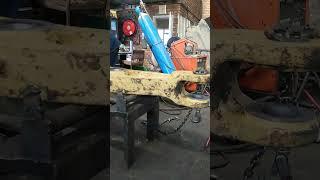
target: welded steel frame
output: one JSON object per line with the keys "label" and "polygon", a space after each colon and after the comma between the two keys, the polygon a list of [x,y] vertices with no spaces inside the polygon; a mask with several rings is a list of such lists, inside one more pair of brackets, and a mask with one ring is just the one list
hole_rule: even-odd
{"label": "welded steel frame", "polygon": [[121,119],[123,123],[123,131],[124,155],[126,162],[127,167],[130,168],[135,160],[135,121],[140,117],[145,114],[147,114],[147,118],[146,137],[149,141],[153,141],[155,138],[158,131],[159,125],[159,98],[151,96],[130,96],[126,95],[119,93],[112,96],[116,99],[114,106],[116,107],[111,111],[110,116],[112,121],[114,121],[116,117]]}

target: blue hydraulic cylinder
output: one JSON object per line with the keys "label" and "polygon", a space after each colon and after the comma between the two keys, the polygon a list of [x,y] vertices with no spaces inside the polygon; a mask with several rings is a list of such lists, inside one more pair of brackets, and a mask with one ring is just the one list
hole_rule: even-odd
{"label": "blue hydraulic cylinder", "polygon": [[138,21],[146,40],[152,51],[159,66],[163,73],[167,74],[171,74],[172,72],[176,70],[172,60],[161,39],[158,33],[157,29],[153,23],[153,22],[148,14],[141,12],[141,11],[140,7],[136,7],[136,12],[139,16]]}

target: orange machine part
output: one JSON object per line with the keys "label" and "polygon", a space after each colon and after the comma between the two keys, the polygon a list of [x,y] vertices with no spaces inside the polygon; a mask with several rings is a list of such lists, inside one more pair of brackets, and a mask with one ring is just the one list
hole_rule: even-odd
{"label": "orange machine part", "polygon": [[199,58],[186,55],[184,51],[185,49],[185,45],[187,41],[188,40],[182,39],[180,39],[172,44],[170,50],[172,59],[174,64],[176,68],[176,70],[195,71],[196,71],[198,63],[198,59]]}
{"label": "orange machine part", "polygon": [[213,0],[211,8],[211,15],[213,24],[215,28],[235,28],[250,29],[263,30],[267,28],[271,27],[279,22],[280,12],[280,4],[279,0]]}
{"label": "orange machine part", "polygon": [[[176,70],[192,71],[196,71],[198,67],[198,59],[204,57],[196,56],[190,56],[185,54],[185,47],[186,43],[192,43],[192,42],[185,39],[180,39],[172,44],[170,48],[171,56],[172,59],[175,66]],[[197,84],[195,83],[190,83],[190,82],[185,85],[186,92],[195,92],[197,89]]]}
{"label": "orange machine part", "polygon": [[241,88],[244,89],[251,91],[258,91],[268,93],[276,93],[278,90],[278,86],[279,76],[278,71],[277,71],[273,69],[257,67],[254,67],[249,70],[239,77],[239,83]]}
{"label": "orange machine part", "polygon": [[[211,20],[213,24],[215,29],[234,28],[248,29],[261,30],[265,30],[279,23],[280,15],[280,0],[214,0],[211,4]],[[264,68],[254,67],[247,72],[239,78],[240,87],[247,90],[267,92],[270,93],[275,93],[278,89],[279,73],[275,70]],[[306,24],[308,24],[310,16],[309,7],[310,5],[309,0],[305,0],[305,14]]]}

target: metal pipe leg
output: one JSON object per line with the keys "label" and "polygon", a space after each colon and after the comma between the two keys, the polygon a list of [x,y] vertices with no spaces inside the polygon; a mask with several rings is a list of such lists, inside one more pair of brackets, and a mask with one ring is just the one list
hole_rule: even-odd
{"label": "metal pipe leg", "polygon": [[156,133],[159,128],[159,99],[160,98],[156,97],[153,100],[153,109],[147,113],[147,137],[148,141],[153,141]]}
{"label": "metal pipe leg", "polygon": [[125,151],[125,159],[127,163],[127,167],[130,168],[133,163],[135,159],[134,154],[136,153],[134,152],[135,146],[135,121],[133,120],[129,120],[131,119],[127,116],[128,117],[124,119],[124,133]]}
{"label": "metal pipe leg", "polygon": [[127,106],[127,102],[123,94],[117,94],[116,98],[117,106],[117,111],[122,114],[121,119],[123,122],[123,130],[124,150],[124,158],[127,164],[128,169],[133,163],[134,161],[134,144],[135,138],[134,133],[135,129],[134,124],[134,120],[130,120],[128,113]]}

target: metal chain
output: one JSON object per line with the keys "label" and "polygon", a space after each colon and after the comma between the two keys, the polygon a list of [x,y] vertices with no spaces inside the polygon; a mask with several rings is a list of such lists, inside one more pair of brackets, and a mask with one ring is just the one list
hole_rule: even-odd
{"label": "metal chain", "polygon": [[[190,109],[187,114],[183,121],[174,131],[168,132],[161,131],[159,127],[159,130],[158,131],[163,135],[169,135],[177,133],[186,123],[190,117],[191,113],[192,113],[193,109]],[[163,122],[162,126],[164,124]]]}
{"label": "metal chain", "polygon": [[254,170],[259,164],[262,158],[265,153],[265,148],[263,148],[263,149],[259,151],[254,155],[250,161],[250,163],[249,168],[248,166],[244,172],[243,176],[243,180],[246,180],[250,178],[254,175]]}

